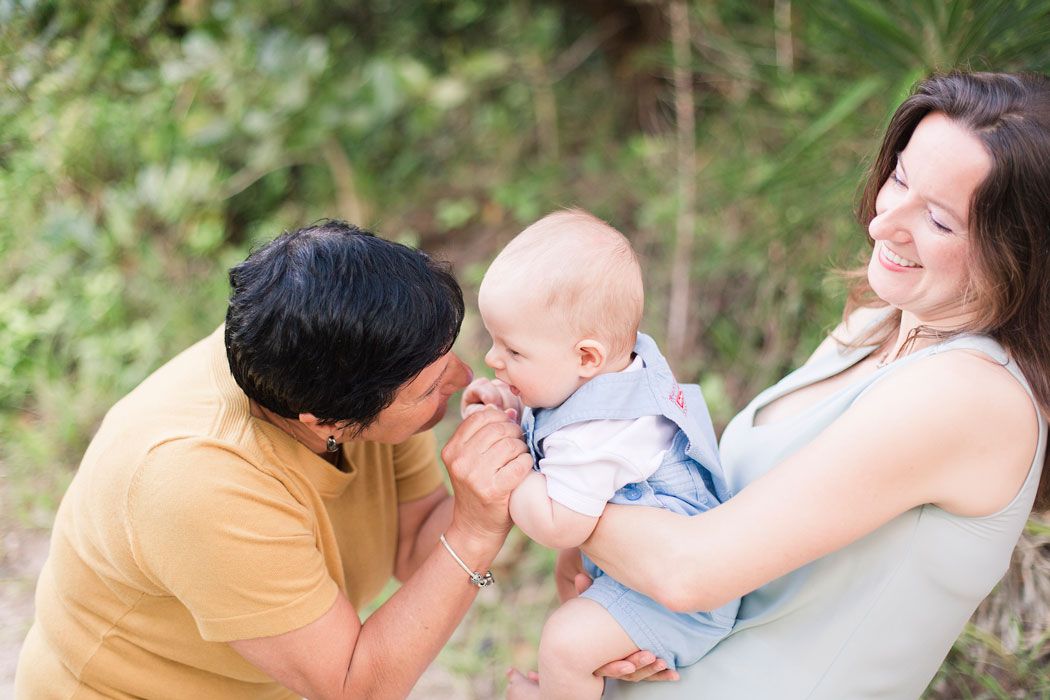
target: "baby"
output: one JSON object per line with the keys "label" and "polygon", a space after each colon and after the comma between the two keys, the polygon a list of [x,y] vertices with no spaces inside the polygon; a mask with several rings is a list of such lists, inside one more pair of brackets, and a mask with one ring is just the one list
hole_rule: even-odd
{"label": "baby", "polygon": [[[576,547],[589,537],[607,502],[661,507],[689,515],[708,510],[728,496],[711,423],[698,386],[678,386],[652,338],[638,332],[643,304],[641,269],[627,239],[610,226],[579,208],[550,214],[524,230],[495,258],[479,289],[479,309],[493,343],[484,360],[525,406],[520,420],[538,467],[513,491],[509,509],[516,524],[531,538],[550,548]],[[677,614],[610,578],[584,556],[584,565],[595,581],[579,598],[567,601],[547,620],[539,648],[539,686],[515,673],[508,698],[599,698],[604,684],[593,672],[642,648],[665,660],[669,668],[694,663],[728,633],[734,622],[739,600],[711,612]]]}

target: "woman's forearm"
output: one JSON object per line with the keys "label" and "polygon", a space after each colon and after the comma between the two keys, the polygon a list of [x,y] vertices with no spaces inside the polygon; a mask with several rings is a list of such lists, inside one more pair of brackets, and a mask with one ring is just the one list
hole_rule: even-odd
{"label": "woman's forearm", "polygon": [[649,596],[669,609],[680,611],[712,610],[737,597],[735,591],[728,591],[715,580],[700,573],[713,568],[704,563],[711,560],[702,543],[697,540],[697,519],[707,514],[689,517],[658,508],[616,505],[610,504],[605,510],[592,535],[581,548],[604,571],[625,585]]}
{"label": "woman's forearm", "polygon": [[590,538],[583,544],[582,549],[601,569],[628,587],[651,597],[668,607],[669,580],[679,574],[668,564],[677,557],[676,544],[681,527],[676,521],[681,517],[663,509],[609,504]]}
{"label": "woman's forearm", "polygon": [[406,581],[419,567],[439,541],[439,536],[447,530],[452,519],[454,498],[441,486],[437,491],[418,501],[401,504],[399,508],[399,540],[394,572],[395,579],[402,582]]}
{"label": "woman's forearm", "polygon": [[[346,672],[345,697],[384,697],[397,698],[406,696],[424,669],[431,663],[457,626],[480,589],[470,583],[468,575],[440,543],[400,589],[363,624],[352,659]],[[492,540],[487,543],[473,542],[461,535],[453,523],[446,537],[456,554],[473,570],[484,575],[499,549],[499,542]]]}
{"label": "woman's forearm", "polygon": [[[444,547],[438,544],[392,597],[362,623],[348,599],[340,592],[331,608],[322,617],[296,630],[275,636],[231,641],[230,646],[267,675],[299,695],[320,700],[341,700],[345,698],[404,698],[455,629],[479,591],[470,576]],[[481,537],[469,527],[463,528],[453,521],[445,534],[452,548],[470,570],[484,574],[503,542],[502,535],[495,533]]]}

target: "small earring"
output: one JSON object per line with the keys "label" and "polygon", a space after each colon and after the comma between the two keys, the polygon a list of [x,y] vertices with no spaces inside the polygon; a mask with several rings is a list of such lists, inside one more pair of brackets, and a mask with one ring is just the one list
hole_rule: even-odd
{"label": "small earring", "polygon": [[330,435],[327,439],[326,444],[326,450],[331,453],[338,452],[339,448],[334,437],[335,436]]}

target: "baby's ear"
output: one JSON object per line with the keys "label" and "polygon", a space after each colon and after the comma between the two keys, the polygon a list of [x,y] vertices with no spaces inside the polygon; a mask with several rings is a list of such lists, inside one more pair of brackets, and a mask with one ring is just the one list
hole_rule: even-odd
{"label": "baby's ear", "polygon": [[604,367],[607,357],[607,348],[600,340],[585,338],[576,344],[575,349],[579,362],[579,373],[582,378],[588,379],[597,375]]}

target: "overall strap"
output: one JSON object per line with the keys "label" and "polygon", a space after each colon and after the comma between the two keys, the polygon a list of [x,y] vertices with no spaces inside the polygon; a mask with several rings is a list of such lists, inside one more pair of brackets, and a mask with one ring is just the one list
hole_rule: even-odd
{"label": "overall strap", "polygon": [[643,370],[602,374],[590,380],[559,406],[553,409],[525,410],[522,422],[534,459],[542,458],[539,442],[554,432],[571,424],[591,420],[633,420],[644,416],[659,415],[675,423],[687,438],[686,454],[709,470],[718,485],[724,484],[713,426],[700,389],[697,385],[679,385],[653,339],[640,332],[633,352],[645,362]]}

